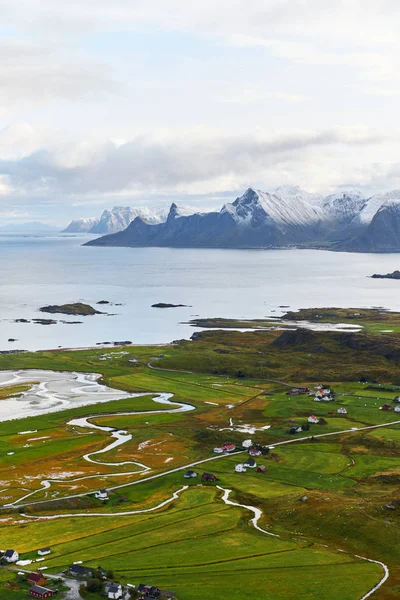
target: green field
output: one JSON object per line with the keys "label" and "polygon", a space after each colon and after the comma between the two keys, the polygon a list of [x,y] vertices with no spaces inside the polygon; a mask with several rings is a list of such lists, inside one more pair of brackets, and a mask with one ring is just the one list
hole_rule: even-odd
{"label": "green field", "polygon": [[[103,381],[110,387],[148,394],[0,424],[0,546],[17,548],[23,559],[34,558],[39,547],[49,545],[53,551],[44,563],[54,575],[75,561],[112,570],[121,583],[147,582],[176,592],[178,600],[213,600],[223,593],[227,599],[241,600],[253,595],[268,599],[314,598],[357,600],[384,576],[380,566],[354,557],[358,555],[387,563],[391,576],[375,598],[395,599],[400,588],[399,548],[400,544],[400,424],[392,424],[379,429],[357,429],[400,421],[400,413],[378,410],[385,403],[391,404],[400,383],[400,360],[396,352],[397,337],[372,333],[349,334],[281,332],[275,331],[246,333],[213,331],[201,334],[197,340],[161,347],[128,347],[125,354],[110,351],[108,361],[100,360],[105,350],[42,352],[0,356],[0,369],[34,368],[103,373]],[[249,519],[254,515],[246,509],[223,504],[221,491],[212,483],[200,486],[199,478],[187,480],[182,475],[190,463],[214,458],[213,448],[229,440],[239,446],[246,439],[276,448],[255,460],[267,470],[263,473],[249,467],[245,473],[235,473],[235,465],[246,459],[246,454],[227,456],[194,467],[200,475],[204,470],[216,474],[220,487],[232,489],[231,500],[262,509],[261,527],[281,537],[273,537],[254,529]],[[101,466],[82,457],[104,448],[111,443],[110,432],[81,430],[68,424],[72,417],[90,416],[93,423],[124,430],[132,437],[123,444],[95,457],[107,463]],[[320,381],[333,387],[336,400],[331,403],[316,403],[311,395],[290,396],[286,392],[295,385],[313,386]],[[193,405],[191,412],[170,414],[166,405],[154,403],[153,396],[160,392],[172,393],[175,401]],[[22,593],[3,586],[11,572],[0,569],[0,598],[20,598]],[[293,425],[305,425],[310,414],[323,419],[323,424],[310,424],[309,430],[292,435],[288,432]],[[107,503],[94,498],[93,492],[105,486],[110,491]],[[190,486],[177,500],[156,508],[184,485]],[[150,470],[145,472],[131,463],[145,464]],[[120,513],[154,509],[150,512],[125,515]],[[336,412],[342,405],[348,410],[344,416]],[[52,479],[49,489],[40,483]],[[38,433],[20,435],[19,431],[34,431]],[[2,397],[19,391],[11,388]],[[257,429],[247,433],[245,425]],[[57,516],[49,521],[39,517]]]}

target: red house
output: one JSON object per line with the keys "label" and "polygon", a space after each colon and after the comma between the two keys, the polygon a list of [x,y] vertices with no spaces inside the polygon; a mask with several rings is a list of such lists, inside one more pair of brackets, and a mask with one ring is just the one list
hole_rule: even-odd
{"label": "red house", "polygon": [[47,580],[42,573],[29,573],[27,577],[27,582],[32,586],[44,586],[47,584]]}
{"label": "red house", "polygon": [[207,473],[203,473],[202,477],[202,481],[210,481],[215,482],[217,479],[215,475],[213,474]]}
{"label": "red house", "polygon": [[387,411],[392,410],[392,407],[388,404],[384,404],[381,408],[381,410]]}
{"label": "red house", "polygon": [[30,595],[35,598],[44,599],[52,597],[54,593],[53,591],[47,588],[45,588],[41,586],[33,585],[29,590]]}

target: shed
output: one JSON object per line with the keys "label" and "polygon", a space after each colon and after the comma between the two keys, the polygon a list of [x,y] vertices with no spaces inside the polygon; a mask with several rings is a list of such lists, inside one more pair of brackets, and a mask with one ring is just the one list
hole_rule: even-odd
{"label": "shed", "polygon": [[319,421],[318,417],[314,416],[316,415],[312,415],[308,417],[308,422],[310,423],[317,424]]}
{"label": "shed", "polygon": [[347,409],[344,407],[342,407],[338,409],[337,412],[339,414],[347,414]]}
{"label": "shed", "polygon": [[211,481],[213,482],[217,480],[217,478],[214,474],[208,473],[203,473],[202,477],[202,481]]}
{"label": "shed", "polygon": [[41,556],[47,555],[51,553],[51,551],[49,547],[47,547],[38,550],[38,554]]}
{"label": "shed", "polygon": [[267,471],[266,466],[264,465],[260,465],[259,467],[258,465],[257,472],[264,473]]}

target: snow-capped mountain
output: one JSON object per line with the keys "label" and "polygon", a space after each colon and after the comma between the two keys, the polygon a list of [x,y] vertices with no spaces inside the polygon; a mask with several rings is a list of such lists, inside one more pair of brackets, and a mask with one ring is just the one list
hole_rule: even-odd
{"label": "snow-capped mountain", "polygon": [[373,196],[369,199],[357,218],[363,227],[361,233],[349,240],[344,241],[339,249],[346,250],[364,252],[400,252],[400,190],[395,190],[390,192]]}
{"label": "snow-capped mountain", "polygon": [[140,214],[123,231],[91,241],[89,245],[198,247],[243,248],[261,248],[291,246],[320,246],[338,250],[385,251],[400,251],[400,190],[366,198],[363,193],[356,191],[345,191],[324,197],[309,193],[294,186],[283,186],[269,193],[251,187],[241,196],[223,206],[221,210],[205,213],[172,204],[167,219],[160,222],[152,222]]}
{"label": "snow-capped mountain", "polygon": [[87,233],[99,222],[99,218],[83,218],[71,221],[69,225],[63,230],[63,233]]}
{"label": "snow-capped mountain", "polygon": [[259,190],[249,188],[242,196],[238,198],[231,204],[225,205],[222,210],[229,212],[238,224],[243,224],[253,226],[259,226],[263,223],[286,227],[289,226],[307,226],[320,222],[323,218],[323,213],[320,208],[309,203],[300,196],[287,198]]}
{"label": "snow-capped mountain", "polygon": [[98,234],[115,233],[123,230],[138,216],[147,222],[153,224],[160,223],[166,220],[168,213],[164,210],[153,210],[146,207],[121,207],[117,206],[110,210],[104,210],[100,217],[92,218],[85,218],[72,221],[64,231],[68,233],[81,233],[85,232],[89,233]]}
{"label": "snow-capped mountain", "polygon": [[98,223],[91,228],[90,233],[96,233],[100,234],[111,233],[115,233],[124,230],[136,217],[140,217],[147,222],[153,224],[164,222],[167,216],[165,211],[152,211],[148,208],[144,208],[140,207],[136,208],[117,206],[110,210],[104,210],[100,218]]}

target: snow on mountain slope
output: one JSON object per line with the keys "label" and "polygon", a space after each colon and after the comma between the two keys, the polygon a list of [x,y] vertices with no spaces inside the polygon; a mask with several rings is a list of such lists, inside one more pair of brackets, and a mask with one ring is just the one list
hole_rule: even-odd
{"label": "snow on mountain slope", "polygon": [[286,200],[294,201],[298,201],[305,202],[311,204],[320,204],[324,198],[320,194],[309,192],[302,189],[298,186],[283,185],[276,188],[273,193],[277,196],[282,198]]}
{"label": "snow on mountain slope", "polygon": [[262,219],[267,223],[274,223],[279,226],[306,226],[318,223],[323,217],[323,212],[321,208],[310,204],[299,197],[288,199],[266,192],[249,188],[242,196],[238,198],[231,204],[226,204],[223,208],[224,212],[229,212],[235,220],[243,225],[248,224],[259,224]]}
{"label": "snow on mountain slope", "polygon": [[200,209],[184,205],[178,205],[172,202],[168,215],[168,219],[173,219],[190,216],[196,214],[202,214]]}
{"label": "snow on mountain slope", "polygon": [[394,190],[389,192],[375,195],[369,198],[366,203],[359,216],[359,221],[364,225],[368,225],[372,220],[378,211],[383,205],[387,205],[391,203],[400,201],[400,190]]}
{"label": "snow on mountain slope", "polygon": [[80,219],[71,221],[71,222],[63,231],[63,233],[87,233],[99,222],[99,218],[82,218]]}
{"label": "snow on mountain slope", "polygon": [[365,205],[366,203],[365,195],[358,191],[346,191],[344,192],[332,194],[325,198],[322,205],[323,209],[327,216],[331,221],[335,221],[339,224],[348,223],[358,215]]}

